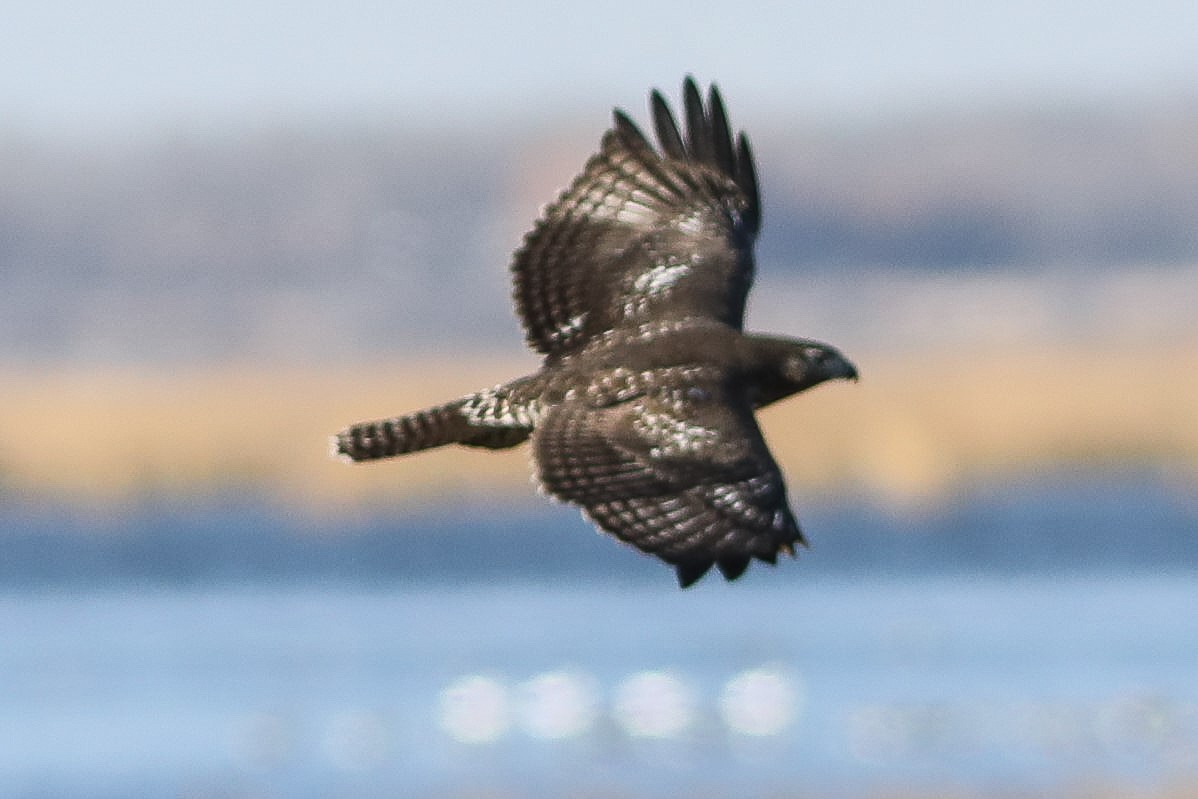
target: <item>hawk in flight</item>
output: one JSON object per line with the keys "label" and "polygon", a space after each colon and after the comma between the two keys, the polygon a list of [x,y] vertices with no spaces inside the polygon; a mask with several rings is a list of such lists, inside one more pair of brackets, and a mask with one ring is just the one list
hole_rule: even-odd
{"label": "hawk in flight", "polygon": [[430,409],[350,426],[334,438],[335,452],[355,462],[383,458],[453,443],[500,450],[530,440],[539,482],[550,494],[578,506],[603,530],[673,565],[684,588],[716,566],[729,581],[741,575],[753,558],[771,563],[805,541],[788,504],[784,480],[755,420],[755,410],[830,379],[856,379],[856,368],[834,348],[814,341],[743,333],[744,306],[754,273],[753,246],[761,221],[757,176],[746,136],[733,138],[722,97],[713,84],[705,101],[690,77],[683,85],[683,129],[658,91],[650,95],[656,148],[622,110],[579,176],[544,212],[513,259],[514,300],[530,346],[545,357],[537,372]]}

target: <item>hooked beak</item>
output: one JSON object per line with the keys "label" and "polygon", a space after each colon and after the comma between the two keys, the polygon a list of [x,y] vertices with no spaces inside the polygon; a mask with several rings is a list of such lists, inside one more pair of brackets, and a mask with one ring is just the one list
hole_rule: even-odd
{"label": "hooked beak", "polygon": [[858,373],[856,367],[847,359],[841,356],[836,363],[832,365],[831,374],[831,379],[846,379],[858,382]]}

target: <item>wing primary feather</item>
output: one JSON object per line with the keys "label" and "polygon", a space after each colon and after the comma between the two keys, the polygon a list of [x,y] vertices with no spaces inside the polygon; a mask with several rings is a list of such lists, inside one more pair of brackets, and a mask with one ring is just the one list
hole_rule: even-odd
{"label": "wing primary feather", "polygon": [[686,190],[679,182],[689,185],[685,179],[686,175],[677,175],[658,157],[652,146],[636,124],[621,111],[615,110],[615,128],[607,133],[604,140],[604,150],[612,146],[612,138],[625,149],[633,151],[637,156],[635,160],[636,165],[652,176],[652,182],[642,183],[639,188],[664,202],[670,202],[683,194]]}
{"label": "wing primary feather", "polygon": [[717,561],[717,566],[725,578],[730,581],[738,578],[744,573],[750,562],[750,557],[726,557],[722,558]]}
{"label": "wing primary feather", "polygon": [[761,221],[760,200],[759,189],[753,157],[746,134],[742,132],[738,138],[738,153],[735,174],[735,180],[749,202],[746,217],[749,227],[754,235],[759,231]]}
{"label": "wing primary feather", "polygon": [[625,143],[638,148],[650,148],[649,142],[640,129],[625,112],[616,108],[613,112],[614,127],[617,133]]}
{"label": "wing primary feather", "polygon": [[667,102],[658,90],[654,89],[651,95],[651,109],[656,132],[663,153],[670,158],[683,161],[687,160],[687,151],[675,119]]}
{"label": "wing primary feather", "polygon": [[660,101],[660,112],[666,116],[661,119],[655,107],[654,122],[658,138],[666,137],[665,141],[673,141],[668,145],[663,144],[663,151],[668,149],[678,154],[666,153],[667,159],[661,158],[635,124],[622,112],[616,111],[617,135],[625,146],[640,151],[636,160],[638,166],[652,176],[655,186],[642,185],[642,189],[669,201],[661,192],[670,192],[675,200],[700,187],[686,170],[679,170],[670,166],[669,160],[689,160],[682,138],[668,106],[662,97]]}
{"label": "wing primary feather", "polygon": [[713,564],[711,560],[705,561],[690,561],[679,563],[675,566],[678,581],[681,588],[686,588],[690,586],[702,577],[709,571]]}
{"label": "wing primary feather", "polygon": [[714,154],[709,121],[703,105],[703,101],[694,79],[688,76],[684,82],[683,90],[685,111],[687,123],[687,138],[691,159],[699,163],[714,165]]}
{"label": "wing primary feather", "polygon": [[710,116],[710,126],[712,135],[714,155],[720,170],[726,174],[734,177],[737,171],[736,164],[736,157],[733,145],[731,131],[725,106],[717,86],[713,83],[710,87],[708,104]]}

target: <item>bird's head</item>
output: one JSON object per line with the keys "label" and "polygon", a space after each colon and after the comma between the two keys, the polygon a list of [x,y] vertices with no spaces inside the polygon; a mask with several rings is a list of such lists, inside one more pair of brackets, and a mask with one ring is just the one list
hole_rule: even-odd
{"label": "bird's head", "polygon": [[828,345],[812,341],[801,340],[796,342],[784,362],[784,372],[787,379],[799,386],[795,390],[801,390],[812,387],[828,380],[843,379],[858,380],[858,374],[855,366],[836,349]]}
{"label": "bird's head", "polygon": [[835,348],[819,342],[801,339],[771,339],[762,337],[758,340],[766,354],[764,360],[768,365],[759,379],[758,387],[759,393],[755,403],[758,408],[829,380],[840,379],[850,379],[856,381],[858,377],[856,367]]}

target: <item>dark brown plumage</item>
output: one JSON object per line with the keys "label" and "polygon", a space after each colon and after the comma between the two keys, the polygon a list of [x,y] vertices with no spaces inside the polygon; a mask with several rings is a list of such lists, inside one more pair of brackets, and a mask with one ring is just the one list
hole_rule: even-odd
{"label": "dark brown plumage", "polygon": [[580,506],[600,528],[675,566],[680,584],[688,586],[716,565],[728,580],[737,578],[754,558],[772,563],[804,540],[788,504],[784,482],[755,421],[754,410],[832,378],[856,378],[855,368],[834,349],[818,342],[744,334],[742,317],[754,270],[752,248],[762,219],[754,163],[745,135],[733,139],[720,93],[712,86],[705,104],[692,78],[684,82],[685,137],[663,97],[654,90],[650,102],[659,149],[618,109],[596,155],[535,224],[513,261],[514,300],[530,346],[545,356],[541,371],[441,406],[405,416],[353,425],[335,437],[336,452],[357,462],[454,443],[491,448],[511,447],[531,438],[538,477],[548,493]]}

